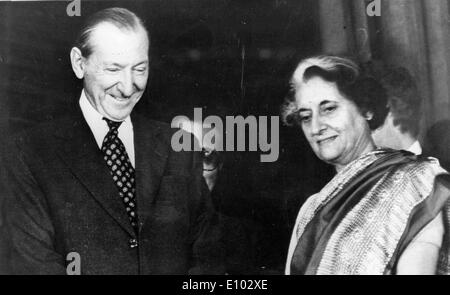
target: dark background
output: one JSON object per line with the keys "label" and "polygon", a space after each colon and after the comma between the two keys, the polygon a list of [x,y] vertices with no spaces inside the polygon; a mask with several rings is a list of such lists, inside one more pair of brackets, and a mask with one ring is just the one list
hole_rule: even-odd
{"label": "dark background", "polygon": [[[152,118],[170,123],[173,117],[181,114],[192,116],[194,107],[203,107],[205,117],[210,114],[227,115],[278,115],[280,106],[288,89],[289,77],[300,58],[320,52],[320,39],[316,0],[245,0],[213,0],[91,1],[81,0],[81,17],[69,17],[66,13],[67,2],[0,2],[0,132],[5,141],[8,135],[61,115],[77,105],[82,85],[75,77],[70,66],[69,52],[78,30],[85,17],[103,8],[117,6],[128,8],[144,19],[151,34],[151,72],[147,90],[135,110]],[[317,191],[329,177],[329,168],[320,163],[311,152],[299,130],[280,127],[280,159],[274,163],[260,163],[258,153],[228,153],[226,169],[222,171],[218,206],[225,214],[250,221],[252,225],[246,229],[252,237],[250,253],[252,267],[282,272],[292,226],[299,208],[306,197]],[[242,242],[237,237],[236,248]]]}
{"label": "dark background", "polygon": [[[367,16],[366,7],[372,0],[351,1],[347,0],[195,0],[97,1],[81,0],[81,17],[69,17],[66,13],[67,1],[37,2],[0,2],[0,129],[1,141],[7,141],[9,133],[14,133],[59,115],[76,106],[82,85],[72,73],[69,60],[69,51],[77,30],[85,17],[102,8],[114,6],[126,7],[139,14],[146,22],[152,37],[152,71],[146,93],[137,107],[137,111],[155,119],[170,122],[175,115],[192,115],[194,107],[202,107],[205,115],[277,115],[282,101],[287,91],[289,76],[299,60],[307,55],[320,53],[356,55],[363,63],[376,58],[388,64],[406,67],[415,77],[424,102],[421,138],[432,128],[433,137],[421,142],[425,145],[434,142],[439,146],[439,159],[450,163],[448,151],[450,104],[450,0],[381,0],[381,16],[373,17]],[[290,233],[300,205],[306,197],[319,190],[331,175],[330,170],[315,158],[298,129],[280,127],[280,159],[274,163],[260,163],[258,153],[229,153],[214,196],[215,205],[226,216],[248,221],[252,226],[243,229],[243,239],[235,238],[236,260],[251,257],[246,263],[259,269],[282,271]],[[244,248],[244,241],[250,237],[250,248]],[[444,124],[433,129],[433,125],[443,120]]]}
{"label": "dark background", "polygon": [[139,110],[154,118],[169,122],[176,115],[182,113],[191,114],[193,106],[209,108],[224,108],[229,112],[245,114],[276,114],[284,96],[288,79],[296,61],[319,50],[319,38],[315,2],[310,0],[296,1],[281,0],[259,1],[214,0],[92,1],[81,0],[81,17],[66,15],[67,2],[54,1],[0,3],[2,26],[1,34],[2,52],[2,70],[6,72],[6,90],[8,99],[10,127],[15,130],[42,120],[42,114],[59,113],[60,109],[78,97],[81,85],[74,76],[70,67],[69,52],[77,31],[85,17],[103,8],[117,6],[129,8],[144,19],[152,37],[152,73],[147,91],[139,106]]}

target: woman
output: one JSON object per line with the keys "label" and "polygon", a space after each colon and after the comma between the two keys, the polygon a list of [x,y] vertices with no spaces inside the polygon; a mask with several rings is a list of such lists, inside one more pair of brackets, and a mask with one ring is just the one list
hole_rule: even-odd
{"label": "woman", "polygon": [[450,195],[449,174],[439,166],[438,161],[432,158],[420,159],[409,152],[377,149],[370,133],[382,124],[388,111],[386,93],[377,81],[361,74],[359,67],[351,60],[330,56],[320,56],[304,60],[298,66],[292,77],[292,96],[288,98],[283,108],[283,118],[287,124],[299,123],[312,149],[319,158],[335,167],[337,174],[320,192],[310,197],[300,209],[292,235],[286,267],[286,274],[424,274],[447,273],[449,240],[446,233],[449,228],[447,200]]}

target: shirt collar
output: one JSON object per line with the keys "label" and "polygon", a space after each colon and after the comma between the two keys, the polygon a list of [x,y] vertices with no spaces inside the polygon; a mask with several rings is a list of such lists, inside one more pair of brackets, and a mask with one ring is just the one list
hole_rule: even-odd
{"label": "shirt collar", "polygon": [[422,153],[422,149],[420,144],[418,140],[417,140],[406,150],[409,151],[417,155],[423,154]]}
{"label": "shirt collar", "polygon": [[[109,130],[109,128],[106,122],[103,118],[104,116],[97,111],[91,104],[87,98],[87,97],[83,88],[80,96],[79,103],[81,110],[86,121],[95,137],[97,144],[101,147],[104,137]],[[129,130],[133,129],[130,116],[127,116],[119,128],[119,133],[123,129]]]}

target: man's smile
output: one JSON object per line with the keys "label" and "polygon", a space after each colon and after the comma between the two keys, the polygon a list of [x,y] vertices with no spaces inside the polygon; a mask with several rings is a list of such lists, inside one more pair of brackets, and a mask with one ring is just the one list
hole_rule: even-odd
{"label": "man's smile", "polygon": [[126,97],[120,96],[116,96],[109,94],[107,95],[110,96],[115,102],[122,103],[128,103],[131,99],[132,96]]}

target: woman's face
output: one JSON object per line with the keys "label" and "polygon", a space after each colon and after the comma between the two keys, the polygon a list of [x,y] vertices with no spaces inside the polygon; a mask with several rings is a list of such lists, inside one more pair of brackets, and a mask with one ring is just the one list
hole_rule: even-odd
{"label": "woman's face", "polygon": [[335,83],[326,81],[319,77],[313,77],[303,84],[296,92],[296,97],[302,129],[314,152],[320,159],[328,163],[335,165],[338,170],[350,162],[358,158],[362,155],[374,149],[374,145],[372,140],[367,122],[353,102],[345,98],[339,91]]}

